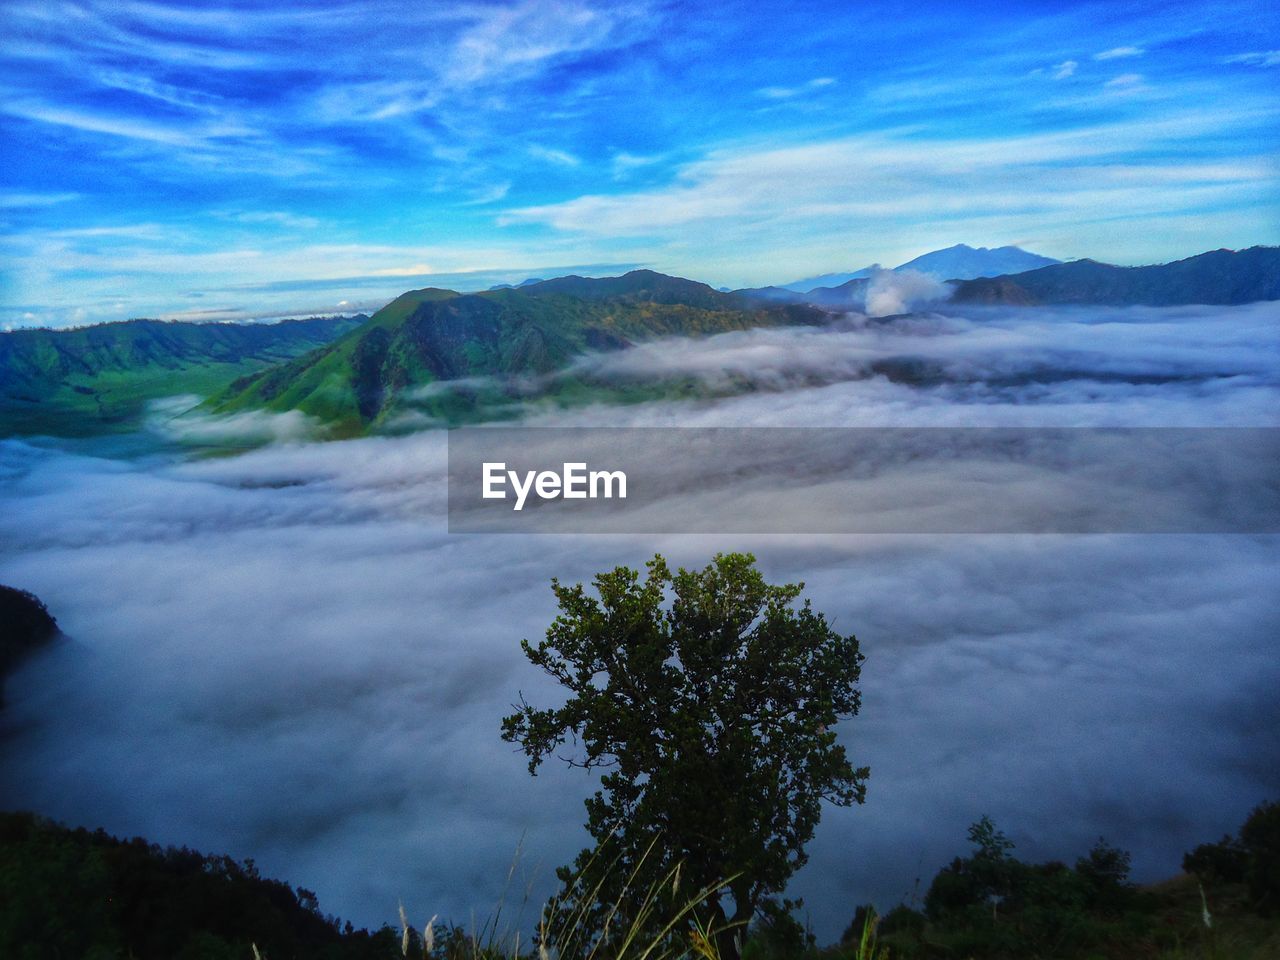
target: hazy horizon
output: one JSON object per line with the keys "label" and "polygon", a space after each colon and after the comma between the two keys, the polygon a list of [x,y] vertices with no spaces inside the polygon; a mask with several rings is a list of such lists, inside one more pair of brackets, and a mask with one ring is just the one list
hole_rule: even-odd
{"label": "hazy horizon", "polygon": [[[207,315],[199,313],[159,313],[153,316],[133,316],[111,320],[90,320],[61,324],[37,321],[0,323],[0,331],[28,329],[73,329],[105,323],[148,319],[169,322],[204,322],[257,323],[325,316],[372,314],[406,292],[427,287],[438,287],[465,294],[484,292],[501,285],[517,286],[527,280],[546,280],[569,276],[596,278],[615,277],[634,270],[650,269],[642,265],[625,264],[621,265],[587,265],[545,268],[539,271],[485,272],[465,274],[426,274],[404,277],[383,296],[353,301],[343,301],[331,307],[324,306],[283,308],[271,311],[235,310],[216,310]],[[671,274],[703,283],[716,289],[729,289],[723,285],[687,274]],[[1142,266],[1147,264],[1120,264],[1097,257],[1085,258],[1120,266]],[[1200,250],[1177,259],[1187,259],[1212,250]],[[882,267],[876,262],[863,265],[860,269]],[[979,250],[995,248],[969,244]],[[940,251],[922,250],[917,256]],[[802,278],[779,282],[793,282]]]}

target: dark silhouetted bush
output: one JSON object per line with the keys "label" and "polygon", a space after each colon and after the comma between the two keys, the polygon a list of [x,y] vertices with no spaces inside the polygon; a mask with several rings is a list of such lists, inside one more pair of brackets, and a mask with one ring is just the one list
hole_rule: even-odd
{"label": "dark silhouetted bush", "polygon": [[1242,883],[1245,877],[1246,853],[1234,837],[1225,836],[1216,843],[1201,844],[1185,855],[1182,862],[1183,869],[1208,884],[1232,883]]}
{"label": "dark silhouetted bush", "polygon": [[69,829],[26,813],[0,813],[0,956],[10,960],[42,960],[53,957],[150,960],[250,958],[254,944],[268,960],[305,957],[317,960],[388,960],[399,955],[399,937],[388,929],[371,934],[319,914],[314,893],[261,877],[250,860],[242,864],[227,857],[203,855],[188,849],[162,848],[140,839],[118,840],[99,830]]}
{"label": "dark silhouetted bush", "polygon": [[1261,804],[1253,810],[1240,831],[1240,843],[1245,855],[1244,877],[1253,906],[1261,913],[1271,914],[1280,913],[1280,803],[1269,802]]}
{"label": "dark silhouetted bush", "polygon": [[52,640],[59,633],[56,621],[37,597],[29,592],[0,584],[0,704],[3,704],[3,686],[5,677],[24,657]]}

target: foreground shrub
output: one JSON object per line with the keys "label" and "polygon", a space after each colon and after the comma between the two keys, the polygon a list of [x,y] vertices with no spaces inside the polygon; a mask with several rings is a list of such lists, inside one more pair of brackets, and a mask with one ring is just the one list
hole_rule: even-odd
{"label": "foreground shrub", "polygon": [[1206,884],[1244,883],[1246,864],[1246,853],[1237,840],[1230,836],[1225,836],[1216,843],[1201,844],[1183,856],[1182,864],[1184,871],[1194,875]]}
{"label": "foreground shrub", "polygon": [[1183,857],[1183,868],[1208,886],[1242,883],[1246,886],[1251,909],[1263,914],[1280,914],[1280,803],[1264,802],[1253,810],[1240,829],[1238,838],[1226,836],[1216,843],[1197,846]]}
{"label": "foreground shrub", "polygon": [[1280,913],[1280,803],[1262,803],[1254,809],[1240,830],[1240,843],[1245,855],[1244,878],[1248,888],[1253,907],[1261,913],[1270,914]]}

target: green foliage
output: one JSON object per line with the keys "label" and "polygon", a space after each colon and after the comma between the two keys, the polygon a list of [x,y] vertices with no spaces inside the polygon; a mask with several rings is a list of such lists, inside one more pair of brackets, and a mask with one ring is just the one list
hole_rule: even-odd
{"label": "green foliage", "polygon": [[1250,908],[1262,914],[1280,914],[1280,802],[1263,802],[1252,811],[1240,829],[1238,837],[1225,836],[1217,843],[1200,845],[1183,857],[1183,868],[1211,888],[1243,883],[1247,888]]}
{"label": "green foliage", "polygon": [[255,943],[266,958],[310,957],[319,960],[386,960],[399,955],[397,938],[389,929],[373,934],[340,927],[337,919],[321,916],[313,893],[261,877],[250,861],[242,864],[225,857],[206,856],[187,849],[161,848],[140,840],[120,841],[100,831],[70,830],[23,813],[0,814],[0,956],[22,960],[44,960],[49,957],[126,958],[145,960],[248,958]]}
{"label": "green foliage", "polygon": [[881,934],[885,936],[899,934],[918,937],[924,930],[928,922],[925,914],[904,904],[899,904],[888,911],[881,920],[879,929]]}
{"label": "green foliage", "polygon": [[1022,865],[1008,854],[1015,846],[992,822],[986,815],[969,828],[967,836],[976,849],[970,858],[957,858],[939,873],[926,894],[925,905],[926,915],[935,920],[943,916],[963,914],[977,916],[987,909],[995,916],[1000,902],[1011,894],[1020,877]]}
{"label": "green foliage", "polygon": [[874,904],[859,904],[852,919],[840,938],[840,943],[852,943],[860,937],[870,917],[876,916]]}
{"label": "green foliage", "polygon": [[[1276,804],[1263,804],[1254,810],[1237,838],[1198,847],[1183,861],[1198,877],[1185,876],[1141,890],[1129,881],[1130,854],[1101,839],[1071,867],[1059,862],[1027,863],[1015,859],[1011,842],[985,816],[968,830],[973,854],[956,859],[937,874],[926,896],[926,916],[902,905],[890,910],[879,927],[880,940],[897,960],[962,957],[977,960],[1024,960],[1030,958],[1073,960],[1128,960],[1139,957],[1197,960],[1261,960],[1280,955],[1280,926],[1256,912],[1268,909],[1264,891],[1267,864],[1275,864]],[[860,908],[855,921],[869,916],[872,908]],[[1210,889],[1204,901],[1202,883]]]}
{"label": "green foliage", "polygon": [[800,955],[814,947],[815,938],[795,916],[794,911],[802,904],[793,901],[768,897],[763,899],[757,910],[756,918],[749,928],[749,935],[742,952],[743,960],[783,960]]}
{"label": "green foliage", "polygon": [[[649,562],[647,577],[625,566],[595,577],[596,598],[582,587],[552,583],[561,611],[539,644],[521,643],[528,659],[558,681],[570,694],[562,708],[538,709],[524,703],[502,722],[503,738],[523,746],[532,772],[571,738],[582,747],[570,764],[610,770],[587,803],[588,830],[597,843],[560,875],[567,884],[575,875],[628,916],[641,905],[620,883],[629,876],[630,890],[651,890],[655,880],[680,865],[685,888],[714,890],[694,914],[718,934],[722,953],[733,953],[729,928],[746,926],[766,895],[779,891],[806,858],[804,849],[818,822],[823,799],[843,806],[863,800],[868,770],[853,768],[833,729],[839,720],[858,713],[861,656],[855,637],[838,634],[807,602],[795,607],[804,585],[768,585],[747,554],[720,554],[703,570],[671,572],[660,555]],[[718,891],[722,881],[733,899],[728,913]],[[605,917],[595,916],[590,925],[600,929]]]}
{"label": "green foliage", "polygon": [[1130,902],[1135,886],[1128,880],[1131,867],[1131,854],[1111,845],[1101,836],[1085,857],[1077,859],[1074,873],[1084,882],[1088,907],[1099,910],[1123,910]]}
{"label": "green foliage", "polygon": [[1245,854],[1245,879],[1254,908],[1263,913],[1270,914],[1280,913],[1280,803],[1270,802],[1261,804],[1253,810],[1240,831],[1240,844]]}
{"label": "green foliage", "polygon": [[[598,856],[591,856],[578,873],[560,872],[566,883],[562,893],[544,907],[535,938],[538,960],[546,960],[550,957],[584,957],[588,960],[687,960],[692,956],[707,960],[721,960],[720,933],[697,914],[700,907],[722,886],[718,881],[707,887],[690,887],[681,862],[661,873],[646,868],[656,863],[658,845],[655,840],[622,875],[620,862],[603,863]],[[480,938],[473,938],[472,957],[489,960],[494,949],[480,947]],[[513,953],[508,960],[518,960]]]}
{"label": "green foliage", "polygon": [[1009,853],[1016,845],[997,829],[988,816],[984,815],[968,829],[968,838],[976,849],[974,859],[985,862],[998,863],[1009,861]]}
{"label": "green foliage", "polygon": [[1134,904],[1132,885],[1128,881],[1130,854],[1099,840],[1086,857],[1079,858],[1074,869],[1060,862],[1029,864],[1012,857],[1013,844],[986,816],[969,828],[969,838],[975,849],[969,858],[957,858],[936,876],[925,897],[925,910],[933,937],[940,935],[952,948],[985,956],[1054,956],[1066,948],[1102,942],[1116,934],[1116,923],[1123,927],[1123,916]]}
{"label": "green foliage", "polygon": [[874,910],[870,910],[865,917],[860,935],[856,942],[856,948],[850,960],[888,960],[889,952],[887,948],[879,944],[878,929],[879,918]]}
{"label": "green foliage", "polygon": [[1185,871],[1198,877],[1203,882],[1211,885],[1244,882],[1247,856],[1237,839],[1228,835],[1217,842],[1201,844],[1183,856],[1182,866]]}

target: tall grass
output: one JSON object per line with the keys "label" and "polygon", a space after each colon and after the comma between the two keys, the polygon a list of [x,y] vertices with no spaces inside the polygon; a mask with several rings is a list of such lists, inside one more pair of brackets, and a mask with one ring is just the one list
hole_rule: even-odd
{"label": "tall grass", "polygon": [[[639,879],[656,851],[656,839],[630,869],[618,894],[609,904],[602,900],[610,872],[602,871],[594,885],[588,886],[584,879],[591,874],[601,852],[597,851],[565,890],[542,907],[532,943],[504,932],[500,923],[506,902],[506,893],[490,917],[467,933],[453,927],[447,935],[437,938],[434,915],[419,936],[400,905],[401,951],[404,958],[420,957],[424,960],[677,960],[681,958],[721,960],[720,940],[734,924],[717,926],[699,916],[700,908],[724,890],[733,877],[688,893],[680,900],[682,865],[675,865],[645,889],[638,890]],[[508,889],[515,866],[514,861],[508,875]],[[616,860],[608,869],[620,869]],[[880,960],[869,954],[865,960]]]}
{"label": "tall grass", "polygon": [[878,944],[877,931],[880,918],[875,909],[868,909],[866,915],[856,951],[849,960],[888,960],[889,954],[888,948]]}

